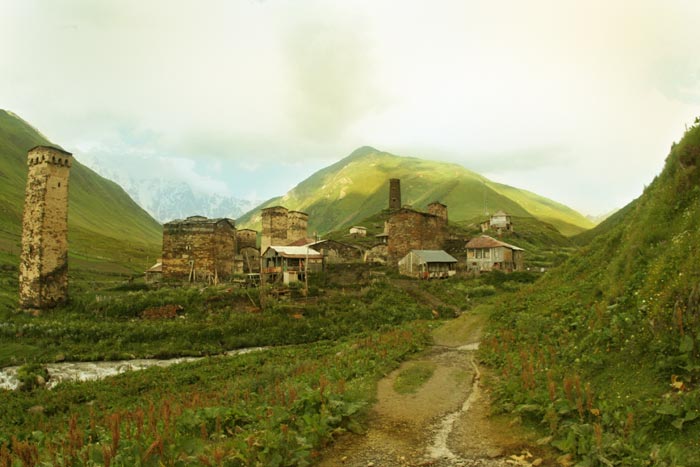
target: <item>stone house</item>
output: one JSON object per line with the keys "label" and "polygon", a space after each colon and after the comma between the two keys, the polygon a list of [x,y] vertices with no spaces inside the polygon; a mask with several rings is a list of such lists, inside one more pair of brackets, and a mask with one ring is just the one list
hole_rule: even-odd
{"label": "stone house", "polygon": [[144,279],[146,284],[157,284],[161,282],[162,278],[162,260],[160,259],[151,267],[145,271],[144,275]]}
{"label": "stone house", "polygon": [[440,210],[440,216],[429,212],[421,212],[407,208],[402,208],[391,213],[386,225],[388,260],[394,264],[412,250],[441,250],[448,235],[447,228],[447,209]]}
{"label": "stone house", "polygon": [[323,255],[319,252],[307,246],[269,246],[262,255],[262,262],[263,264],[261,273],[265,274],[268,281],[272,282],[279,280],[286,284],[299,281],[304,280],[306,272],[312,273],[323,271]]}
{"label": "stone house", "polygon": [[258,273],[260,269],[260,251],[257,247],[257,231],[250,229],[241,229],[236,231],[236,249],[234,270],[236,274],[243,274]]}
{"label": "stone house", "polygon": [[183,220],[174,220],[163,225],[163,235],[162,273],[165,280],[207,281],[213,283],[230,279],[234,272],[234,261],[236,249],[236,233],[234,220],[226,218],[217,218],[211,219],[201,216],[191,216]]}
{"label": "stone house", "polygon": [[363,249],[357,246],[344,243],[334,240],[326,239],[310,243],[308,246],[321,253],[324,257],[324,261],[328,264],[341,263],[362,262],[364,253]]}
{"label": "stone house", "polygon": [[524,250],[516,246],[505,243],[488,236],[483,235],[469,241],[466,245],[467,253],[467,268],[469,271],[476,272],[499,270],[506,272],[519,271],[524,269]]}
{"label": "stone house", "polygon": [[350,234],[356,237],[365,237],[367,233],[367,228],[362,226],[352,226],[349,230],[349,234]]}
{"label": "stone house", "polygon": [[411,250],[408,254],[401,259],[398,264],[399,273],[403,275],[422,279],[443,278],[451,277],[456,274],[456,265],[458,260],[442,250]]}
{"label": "stone house", "polygon": [[383,264],[387,262],[388,252],[388,248],[386,243],[381,243],[371,247],[370,249],[366,250],[363,257],[363,261],[369,263],[374,263]]}
{"label": "stone house", "polygon": [[481,224],[482,233],[490,229],[498,231],[499,233],[506,232],[513,232],[513,226],[511,216],[501,210],[499,210],[491,216],[489,220],[486,221]]}

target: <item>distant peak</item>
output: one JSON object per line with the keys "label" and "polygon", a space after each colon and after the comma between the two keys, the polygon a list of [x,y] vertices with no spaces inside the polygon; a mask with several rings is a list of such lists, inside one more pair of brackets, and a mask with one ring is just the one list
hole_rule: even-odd
{"label": "distant peak", "polygon": [[375,148],[370,146],[362,146],[352,152],[347,158],[358,158],[363,157],[370,154],[381,152]]}

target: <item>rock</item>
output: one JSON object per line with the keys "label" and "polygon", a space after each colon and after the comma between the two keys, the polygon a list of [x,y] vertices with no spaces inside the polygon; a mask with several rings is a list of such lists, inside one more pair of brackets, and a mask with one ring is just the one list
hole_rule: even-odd
{"label": "rock", "polygon": [[41,387],[45,386],[46,382],[45,378],[43,376],[39,375],[37,375],[35,379],[37,386]]}
{"label": "rock", "polygon": [[502,449],[497,447],[488,447],[485,453],[488,458],[492,459],[500,457],[502,457],[504,454]]}
{"label": "rock", "polygon": [[37,414],[43,414],[45,409],[44,408],[44,407],[40,405],[36,405],[31,407],[27,410],[28,413]]}
{"label": "rock", "polygon": [[67,359],[66,358],[65,354],[61,353],[60,353],[56,355],[54,359],[54,362],[63,362]]}

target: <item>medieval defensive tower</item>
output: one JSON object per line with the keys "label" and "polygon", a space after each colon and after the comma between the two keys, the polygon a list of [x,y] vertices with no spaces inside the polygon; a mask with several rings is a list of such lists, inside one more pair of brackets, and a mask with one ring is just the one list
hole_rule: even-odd
{"label": "medieval defensive tower", "polygon": [[401,208],[401,198],[400,183],[400,179],[390,179],[389,206],[389,210],[397,210]]}
{"label": "medieval defensive tower", "polygon": [[288,209],[281,206],[276,206],[263,209],[261,214],[262,220],[261,254],[271,245],[287,245],[288,219]]}
{"label": "medieval defensive tower", "polygon": [[448,219],[447,210],[447,206],[437,201],[434,201],[427,206],[428,213],[435,215],[443,220],[445,225],[447,225]]}
{"label": "medieval defensive tower", "polygon": [[287,244],[290,244],[298,240],[307,238],[308,222],[308,214],[298,211],[289,211],[288,215],[287,236]]}
{"label": "medieval defensive tower", "polygon": [[20,305],[24,308],[42,309],[52,307],[67,300],[68,294],[67,258],[68,248],[67,236],[68,186],[72,154],[57,148],[46,146],[38,146],[28,151],[28,174],[26,187],[19,273],[19,291]]}

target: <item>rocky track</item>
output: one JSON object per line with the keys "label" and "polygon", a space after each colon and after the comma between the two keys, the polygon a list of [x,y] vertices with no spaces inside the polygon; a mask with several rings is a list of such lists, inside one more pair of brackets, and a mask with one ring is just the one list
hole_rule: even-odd
{"label": "rocky track", "polygon": [[[530,447],[532,440],[523,439],[523,432],[502,419],[494,420],[490,417],[489,393],[481,385],[481,370],[476,361],[475,356],[484,320],[484,315],[467,313],[434,331],[435,345],[414,360],[404,362],[400,367],[378,383],[377,400],[369,416],[366,433],[361,435],[346,434],[338,439],[335,444],[324,452],[318,465],[323,467],[340,466],[357,467],[474,466],[495,467],[556,465],[550,461],[533,454],[538,449]],[[433,374],[415,393],[399,394],[394,389],[394,382],[399,374],[412,365],[430,365],[434,370]]]}

